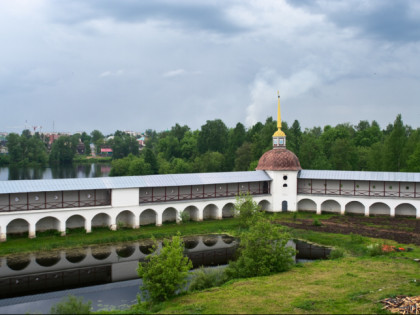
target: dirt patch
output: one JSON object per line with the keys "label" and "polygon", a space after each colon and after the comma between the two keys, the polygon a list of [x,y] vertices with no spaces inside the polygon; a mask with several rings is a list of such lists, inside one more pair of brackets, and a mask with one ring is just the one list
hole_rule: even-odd
{"label": "dirt patch", "polygon": [[297,219],[292,222],[288,221],[278,220],[275,222],[286,226],[301,229],[331,233],[346,234],[357,234],[369,237],[393,240],[399,243],[420,245],[420,220],[404,218],[376,217],[352,216],[340,216],[332,216],[328,219],[317,219],[321,224],[320,226],[314,225],[314,219]]}

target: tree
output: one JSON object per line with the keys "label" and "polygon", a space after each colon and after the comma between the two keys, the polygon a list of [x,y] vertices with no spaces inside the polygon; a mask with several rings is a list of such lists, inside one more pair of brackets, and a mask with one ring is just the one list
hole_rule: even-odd
{"label": "tree", "polygon": [[150,164],[146,162],[145,162],[144,158],[134,157],[130,162],[129,168],[128,171],[128,175],[132,176],[137,175],[146,175],[153,174],[153,172]]}
{"label": "tree", "polygon": [[53,142],[51,150],[49,160],[50,158],[50,163],[54,163],[65,164],[72,163],[74,157],[76,153],[77,146],[78,140],[74,137],[69,136],[63,135]]}
{"label": "tree", "polygon": [[407,166],[405,169],[405,171],[412,172],[420,172],[420,143],[419,143],[414,151],[409,157],[407,162]]}
{"label": "tree", "polygon": [[125,157],[129,155],[130,153],[136,156],[140,155],[139,154],[139,146],[137,141],[135,137],[121,131],[116,131],[114,135],[114,137],[110,142],[113,152],[113,159],[117,159]]}
{"label": "tree", "polygon": [[225,170],[224,165],[225,160],[224,155],[218,152],[206,152],[206,153],[198,157],[194,160],[194,165],[193,167],[194,171],[199,172],[220,172]]}
{"label": "tree", "polygon": [[144,161],[149,164],[151,168],[152,174],[158,174],[158,170],[159,170],[157,159],[154,153],[150,148],[147,147],[142,150],[142,156],[144,157]]}
{"label": "tree", "polygon": [[290,236],[279,227],[273,224],[261,215],[257,215],[258,219],[253,222],[248,231],[241,234],[241,241],[238,249],[239,253],[239,257],[236,261],[230,262],[225,272],[229,278],[243,278],[269,275],[273,273],[285,271],[291,268],[294,262],[293,258],[295,251],[290,247],[286,246]]}
{"label": "tree", "polygon": [[201,129],[198,140],[198,147],[200,153],[204,153],[208,151],[213,151],[223,153],[226,151],[228,142],[228,129],[221,119],[211,120],[207,120],[206,124],[200,127]]}
{"label": "tree", "polygon": [[399,171],[404,167],[406,162],[403,158],[403,151],[405,144],[407,140],[406,129],[403,124],[401,114],[398,114],[394,123],[392,130],[385,140],[384,147],[384,171]]}
{"label": "tree", "polygon": [[250,152],[251,152],[251,148],[252,146],[249,142],[245,142],[236,150],[235,167],[235,171],[245,171],[249,169],[249,164],[250,166],[252,156]]}
{"label": "tree", "polygon": [[256,202],[253,199],[249,193],[245,194],[240,193],[236,198],[235,207],[235,215],[239,220],[240,226],[245,227],[249,227],[254,221],[257,214],[260,210],[260,208]]}
{"label": "tree", "polygon": [[139,277],[143,279],[143,287],[142,292],[144,299],[148,295],[152,302],[158,302],[166,300],[176,295],[186,285],[188,272],[192,267],[192,263],[188,258],[183,255],[184,248],[179,231],[177,235],[172,237],[171,241],[167,240],[167,239],[163,241],[163,245],[160,253],[156,253],[158,246],[156,242],[153,246],[153,250],[155,253],[148,255],[145,263],[140,263],[137,270]]}

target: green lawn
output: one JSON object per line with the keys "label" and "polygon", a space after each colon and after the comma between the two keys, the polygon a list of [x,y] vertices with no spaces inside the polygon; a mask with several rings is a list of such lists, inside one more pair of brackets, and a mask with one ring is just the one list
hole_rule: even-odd
{"label": "green lawn", "polygon": [[303,313],[314,314],[318,313],[353,314],[365,313],[370,314],[381,313],[381,304],[377,302],[384,298],[401,294],[412,295],[420,295],[419,276],[419,264],[411,260],[407,260],[402,257],[398,259],[387,256],[383,257],[347,257],[335,260],[327,260],[314,262],[295,267],[290,271],[267,277],[245,279],[226,284],[222,287],[214,288],[198,293],[187,294],[165,303],[159,313],[174,313],[182,314],[189,313],[218,314],[271,314],[288,313],[299,314]]}

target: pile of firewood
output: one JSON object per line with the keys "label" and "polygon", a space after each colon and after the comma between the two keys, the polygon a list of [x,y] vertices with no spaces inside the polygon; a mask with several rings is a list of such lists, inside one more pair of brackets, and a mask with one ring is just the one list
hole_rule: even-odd
{"label": "pile of firewood", "polygon": [[408,314],[420,314],[420,295],[418,296],[411,297],[405,296],[398,296],[394,298],[388,298],[380,301],[382,303],[386,305],[382,308],[388,310],[393,313]]}

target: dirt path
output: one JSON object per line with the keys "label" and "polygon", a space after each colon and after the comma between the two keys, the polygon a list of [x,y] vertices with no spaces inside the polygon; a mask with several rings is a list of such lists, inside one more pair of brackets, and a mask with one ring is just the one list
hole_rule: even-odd
{"label": "dirt path", "polygon": [[411,244],[420,245],[420,220],[403,218],[375,217],[351,216],[332,216],[328,219],[317,219],[322,225],[320,226],[314,225],[314,219],[297,219],[293,221],[276,220],[279,224],[294,228],[331,233],[348,234],[352,233],[370,237],[394,240],[395,241],[404,244]]}

